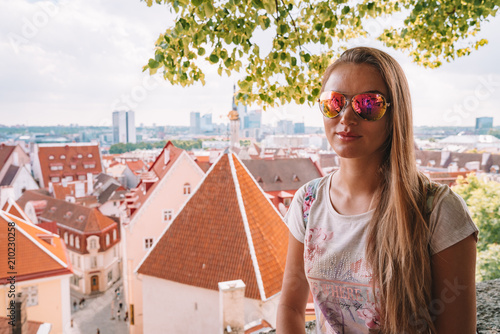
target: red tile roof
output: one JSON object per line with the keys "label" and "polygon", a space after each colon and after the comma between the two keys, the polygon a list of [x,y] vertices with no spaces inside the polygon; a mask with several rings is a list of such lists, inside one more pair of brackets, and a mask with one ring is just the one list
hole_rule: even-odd
{"label": "red tile roof", "polygon": [[40,203],[40,201],[46,201],[46,205],[40,209],[39,217],[41,217],[47,221],[55,221],[62,225],[82,232],[91,233],[99,233],[106,229],[116,225],[116,222],[102,214],[97,208],[91,208],[57,199],[44,195],[34,191],[29,190],[24,192],[22,196],[17,200],[17,204],[23,209],[28,202],[33,201],[36,203]]}
{"label": "red tile roof", "polygon": [[0,236],[0,251],[3,254],[8,254],[8,242],[9,238],[8,229],[11,223],[15,223],[15,237],[16,249],[14,269],[10,268],[6,257],[0,264],[0,284],[6,284],[7,279],[12,271],[16,272],[16,281],[23,281],[38,278],[70,274],[72,273],[71,268],[64,243],[59,236],[30,223],[26,221],[22,218],[2,210],[0,213],[0,225],[1,229]]}
{"label": "red tile roof", "polygon": [[[131,218],[137,210],[144,203],[155,188],[158,183],[157,181],[162,179],[168,172],[175,163],[184,150],[181,149],[174,146],[171,141],[168,141],[162,151],[148,171],[149,172],[142,175],[142,179],[139,183],[136,188],[132,189],[129,198],[134,198],[134,200],[128,202],[128,207],[130,211]],[[167,163],[165,163],[165,156],[167,150],[170,159],[167,159]]]}
{"label": "red tile roof", "polygon": [[[101,162],[99,146],[95,144],[84,145],[67,143],[69,144],[38,144],[38,158],[40,163],[43,179],[43,185],[47,186],[50,181],[50,177],[58,177],[62,178],[68,176],[73,176],[73,180],[77,180],[79,175],[86,175],[87,173],[98,174],[103,172]],[[62,170],[50,170],[51,165],[62,165]],[[85,168],[83,164],[94,164],[93,168]],[[71,166],[75,166],[73,170]]]}
{"label": "red tile roof", "polygon": [[3,168],[6,162],[14,150],[16,146],[11,146],[3,144],[0,144],[0,170]]}
{"label": "red tile roof", "polygon": [[136,160],[138,161],[127,161],[125,162],[126,164],[134,174],[139,175],[142,173],[146,172],[149,169],[147,165],[141,160]]}
{"label": "red tile roof", "polygon": [[218,282],[240,279],[246,284],[245,296],[252,299],[266,300],[280,291],[284,270],[288,239],[288,230],[278,213],[237,157],[232,153],[225,153],[208,173],[200,186],[176,217],[169,229],[165,231],[138,269],[139,273],[177,282],[209,289],[218,290]]}
{"label": "red tile roof", "polygon": [[[12,332],[12,328],[10,324],[8,323],[12,320],[9,318],[0,316],[0,334],[11,334]],[[27,329],[27,333],[25,334],[37,334],[40,326],[44,323],[41,322],[28,320],[27,323],[28,324]]]}

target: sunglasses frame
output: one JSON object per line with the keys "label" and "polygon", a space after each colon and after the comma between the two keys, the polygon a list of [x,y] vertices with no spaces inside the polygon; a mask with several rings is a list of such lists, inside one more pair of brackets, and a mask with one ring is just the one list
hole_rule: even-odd
{"label": "sunglasses frame", "polygon": [[[338,113],[338,114],[332,117],[327,116],[323,111],[321,107],[321,100],[319,97],[317,100],[321,113],[327,118],[332,119],[337,117],[341,114],[346,110],[348,105],[350,104],[355,114],[360,118],[367,121],[373,121],[371,122],[377,121],[383,118],[383,117],[387,111],[391,104],[391,103],[387,102],[387,100],[383,94],[374,92],[366,92],[353,95],[349,100],[345,94],[335,91],[331,90],[331,91],[322,92],[320,96],[325,93],[333,92],[341,95],[345,98],[346,102],[342,108]],[[362,94],[374,94],[378,95],[382,98],[386,105],[385,109],[382,115],[382,116],[377,119],[373,120],[367,119],[362,117],[361,114],[355,111],[353,103],[355,98],[360,95],[364,95]]]}

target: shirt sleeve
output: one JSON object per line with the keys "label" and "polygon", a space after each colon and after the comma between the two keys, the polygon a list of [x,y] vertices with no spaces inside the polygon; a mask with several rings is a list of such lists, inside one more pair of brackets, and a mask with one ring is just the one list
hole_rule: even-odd
{"label": "shirt sleeve", "polygon": [[430,221],[431,235],[430,240],[431,256],[461,241],[470,235],[473,234],[477,242],[478,234],[478,229],[472,220],[470,213],[464,200],[447,186],[443,186],[437,191],[434,207],[430,217]]}
{"label": "shirt sleeve", "polygon": [[289,229],[292,234],[299,242],[304,243],[305,237],[305,227],[303,219],[303,205],[304,201],[305,189],[306,185],[304,185],[296,192],[288,210],[284,218],[284,220]]}

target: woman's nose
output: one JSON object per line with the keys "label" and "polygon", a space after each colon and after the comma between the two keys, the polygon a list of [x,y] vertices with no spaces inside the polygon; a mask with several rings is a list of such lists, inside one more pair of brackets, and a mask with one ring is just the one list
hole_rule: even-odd
{"label": "woman's nose", "polygon": [[348,101],[348,103],[345,109],[340,116],[341,118],[339,123],[347,125],[352,124],[356,124],[359,120],[359,118],[356,114],[355,116],[355,112],[352,108],[352,106],[351,101]]}

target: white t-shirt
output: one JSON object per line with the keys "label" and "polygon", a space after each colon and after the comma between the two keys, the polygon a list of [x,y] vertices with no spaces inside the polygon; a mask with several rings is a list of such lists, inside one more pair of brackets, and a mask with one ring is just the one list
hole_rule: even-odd
{"label": "white t-shirt", "polygon": [[[367,333],[378,332],[380,317],[373,296],[371,271],[365,259],[365,253],[368,224],[375,210],[356,215],[342,215],[336,212],[330,201],[329,186],[333,173],[320,179],[317,184],[316,197],[311,206],[310,186],[314,180],[305,185],[298,190],[285,217],[285,221],[294,237],[304,244],[304,269],[314,299],[317,333]],[[430,243],[431,254],[435,254],[460,241],[474,233],[477,237],[478,229],[472,221],[464,200],[453,192],[444,184],[437,189],[430,219],[431,238]],[[308,216],[307,228],[304,222],[304,210]]]}

